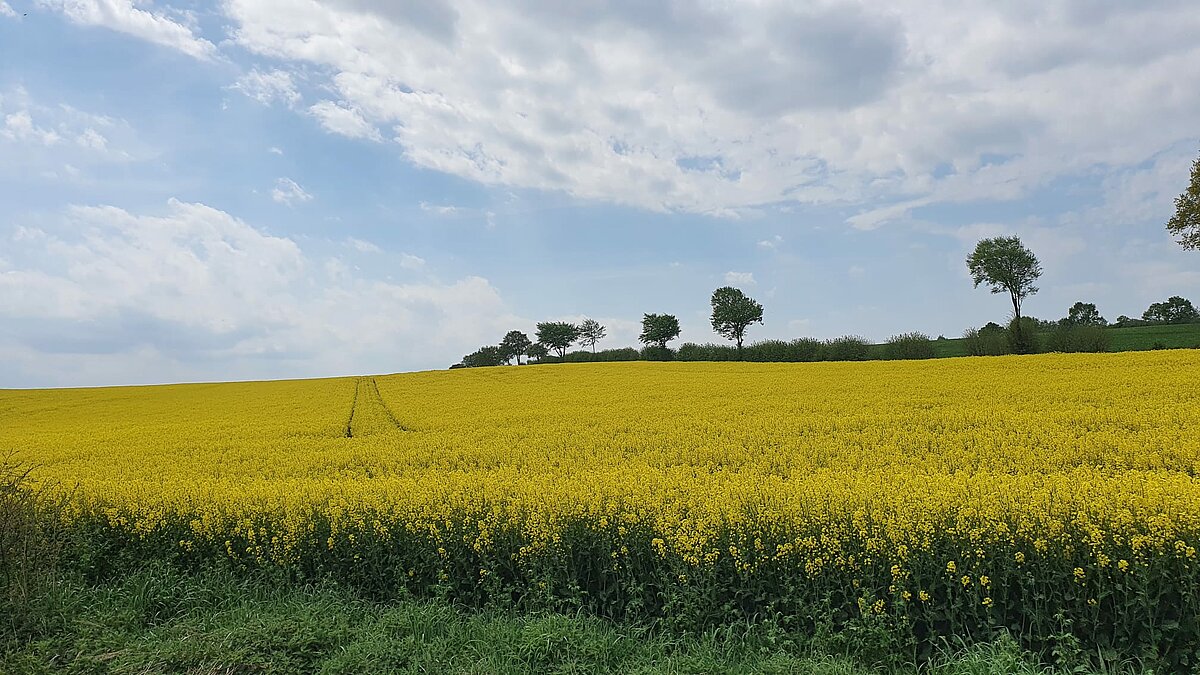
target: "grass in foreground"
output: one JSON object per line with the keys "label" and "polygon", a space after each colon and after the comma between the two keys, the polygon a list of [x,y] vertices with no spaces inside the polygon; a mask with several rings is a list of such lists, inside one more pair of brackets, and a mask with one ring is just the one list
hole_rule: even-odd
{"label": "grass in foreground", "polygon": [[[596,619],[555,614],[520,616],[498,613],[465,613],[441,603],[404,601],[388,604],[369,603],[337,587],[291,588],[214,573],[189,576],[152,566],[112,584],[89,588],[76,584],[59,585],[56,605],[43,632],[22,638],[0,633],[0,673],[42,673],[808,673],[836,675],[883,672],[917,672],[912,666],[878,666],[849,654],[824,654],[785,635],[759,629],[730,629],[683,637],[664,636],[643,628],[610,624]],[[937,658],[921,671],[942,674],[1059,673],[1042,667],[1011,642],[1004,641]],[[1127,663],[1100,672],[1133,672]]]}

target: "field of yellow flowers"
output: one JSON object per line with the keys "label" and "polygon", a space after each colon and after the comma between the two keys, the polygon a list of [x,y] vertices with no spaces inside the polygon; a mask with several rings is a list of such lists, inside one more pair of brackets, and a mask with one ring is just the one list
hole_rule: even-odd
{"label": "field of yellow flowers", "polygon": [[694,626],[768,620],[801,631],[877,626],[927,645],[949,636],[985,636],[1004,629],[1039,647],[1066,640],[1123,653],[1169,654],[1175,663],[1190,663],[1200,644],[1200,389],[1200,357],[1192,351],[811,364],[663,363],[565,364],[316,380],[71,390],[0,391],[0,449],[37,466],[36,481],[70,501],[63,517],[87,550],[79,556],[95,569],[153,556],[186,566],[227,564],[302,579],[332,577],[385,597],[401,594],[446,597],[465,604],[585,610],[616,618],[648,618]]}

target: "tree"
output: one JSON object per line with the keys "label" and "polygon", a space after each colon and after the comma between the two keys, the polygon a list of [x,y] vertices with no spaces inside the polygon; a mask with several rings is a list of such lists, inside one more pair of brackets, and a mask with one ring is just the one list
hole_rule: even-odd
{"label": "tree", "polygon": [[605,327],[593,319],[585,318],[578,327],[578,341],[581,346],[590,346],[595,354],[595,345],[606,336],[606,331]]}
{"label": "tree", "polygon": [[1080,301],[1075,303],[1069,310],[1068,315],[1064,321],[1068,324],[1073,325],[1101,326],[1106,326],[1108,322],[1098,311],[1094,303],[1085,303]]}
{"label": "tree", "polygon": [[578,338],[578,327],[568,322],[543,322],[537,324],[537,341],[548,348],[557,351],[560,358],[565,358],[566,349]]}
{"label": "tree", "polygon": [[485,346],[473,353],[463,357],[462,361],[463,367],[474,367],[497,366],[504,362],[500,346]]}
{"label": "tree", "polygon": [[502,356],[506,362],[510,361],[514,356],[517,360],[517,365],[521,365],[520,358],[532,343],[526,334],[520,331],[514,330],[508,332],[504,337],[499,346],[502,352]]}
{"label": "tree", "polygon": [[763,323],[763,306],[745,295],[741,290],[727,286],[714,290],[711,299],[712,314],[711,324],[714,331],[721,336],[735,341],[739,360],[741,360],[743,349],[743,340],[746,328],[753,323]]}
{"label": "tree", "polygon": [[639,339],[642,343],[664,349],[669,341],[679,336],[681,332],[678,320],[675,316],[667,314],[644,314],[641,333]]}
{"label": "tree", "polygon": [[1024,344],[1019,335],[1021,328],[1021,306],[1024,299],[1040,290],[1033,283],[1041,276],[1042,271],[1038,258],[1015,237],[999,237],[980,240],[966,262],[976,288],[982,283],[987,283],[992,294],[1008,292],[1015,312],[1013,326],[1018,330],[1017,344]]}
{"label": "tree", "polygon": [[1200,249],[1200,157],[1192,164],[1190,182],[1187,188],[1175,201],[1176,211],[1166,226],[1168,232],[1181,238],[1177,241],[1186,249]]}
{"label": "tree", "polygon": [[1179,296],[1172,296],[1167,301],[1160,303],[1154,303],[1141,315],[1144,321],[1173,324],[1190,323],[1200,320],[1200,315],[1190,301]]}
{"label": "tree", "polygon": [[531,358],[536,358],[539,362],[549,353],[545,345],[534,342],[526,348],[526,355]]}

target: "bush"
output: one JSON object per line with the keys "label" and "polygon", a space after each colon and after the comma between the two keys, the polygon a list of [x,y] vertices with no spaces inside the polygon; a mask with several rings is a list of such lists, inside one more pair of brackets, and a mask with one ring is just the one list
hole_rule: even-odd
{"label": "bush", "polygon": [[869,343],[863,337],[848,335],[827,341],[824,345],[824,360],[831,361],[858,361],[869,360]]}
{"label": "bush", "polygon": [[1007,331],[1007,337],[1009,352],[1015,354],[1035,354],[1039,352],[1039,335],[1040,331],[1038,320],[1027,317],[1022,317],[1019,326],[1015,318],[1010,322]]}
{"label": "bush", "polygon": [[905,359],[925,359],[934,358],[935,354],[933,342],[929,336],[918,332],[911,332],[894,336],[888,339],[884,349],[885,358],[898,360]]}
{"label": "bush", "polygon": [[642,349],[640,353],[641,360],[652,361],[672,361],[675,357],[675,352],[668,347],[648,346]]}
{"label": "bush", "polygon": [[1109,333],[1101,326],[1061,323],[1052,331],[1045,335],[1045,351],[1070,353],[1079,352],[1105,352],[1109,350]]}
{"label": "bush", "polygon": [[737,360],[737,349],[731,345],[705,344],[700,344],[688,342],[681,345],[675,356],[676,360],[683,361],[732,361]]}
{"label": "bush", "polygon": [[965,331],[963,337],[969,354],[973,356],[996,356],[1008,353],[1007,334],[1006,330],[997,324],[991,322],[978,329],[972,328]]}
{"label": "bush", "polygon": [[604,349],[596,352],[581,350],[568,353],[564,359],[547,358],[545,362],[612,362],[640,360],[641,354],[637,349],[631,348]]}

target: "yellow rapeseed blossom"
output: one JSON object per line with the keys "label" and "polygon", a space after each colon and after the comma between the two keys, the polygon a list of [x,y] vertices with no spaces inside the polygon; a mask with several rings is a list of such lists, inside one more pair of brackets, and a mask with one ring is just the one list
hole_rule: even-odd
{"label": "yellow rapeseed blossom", "polygon": [[685,583],[707,569],[724,569],[737,578],[780,568],[881,594],[886,588],[930,588],[943,599],[942,584],[1004,587],[1003,569],[1027,561],[1054,562],[1061,582],[1104,578],[1099,571],[1113,559],[1119,571],[1140,572],[1158,558],[1192,566],[1200,542],[1200,410],[1194,384],[1200,377],[1200,359],[1191,351],[850,363],[621,363],[492,368],[318,380],[65,390],[0,391],[0,448],[37,467],[34,477],[44,489],[68,496],[67,521],[85,520],[137,541],[160,542],[174,554],[223,556],[247,563],[293,567],[312,554],[348,560],[390,547],[420,547],[398,570],[445,579],[457,559],[474,558],[464,576],[497,579],[501,564],[522,565],[584,542],[604,549],[604,569],[626,570],[646,557]]}

